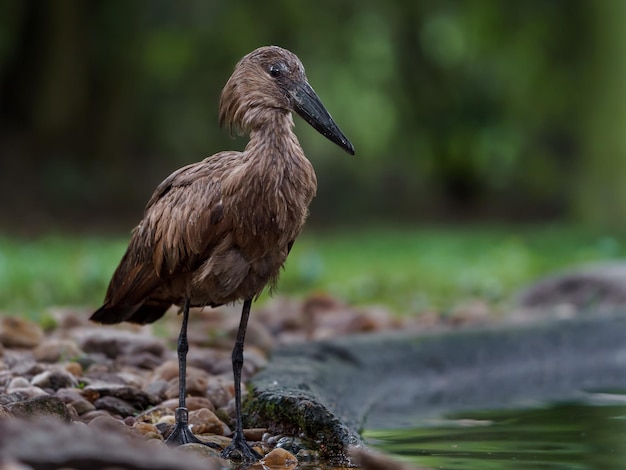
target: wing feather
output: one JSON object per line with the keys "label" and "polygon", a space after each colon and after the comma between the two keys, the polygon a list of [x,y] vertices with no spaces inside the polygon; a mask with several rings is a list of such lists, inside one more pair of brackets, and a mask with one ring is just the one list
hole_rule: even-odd
{"label": "wing feather", "polygon": [[[221,153],[175,171],[158,186],[146,206],[143,219],[133,231],[127,250],[113,276],[108,288],[103,307],[91,318],[102,322],[113,321],[128,320],[145,302],[161,304],[167,300],[162,298],[161,287],[173,277],[194,271],[206,260],[227,229],[224,223],[220,179],[226,166],[220,163]],[[170,299],[170,303],[178,300]]]}

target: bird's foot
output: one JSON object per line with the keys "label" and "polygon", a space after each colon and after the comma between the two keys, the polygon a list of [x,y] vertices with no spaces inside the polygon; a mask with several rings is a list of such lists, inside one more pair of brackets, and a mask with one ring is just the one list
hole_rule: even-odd
{"label": "bird's foot", "polygon": [[263,457],[251,447],[247,442],[241,431],[236,430],[233,437],[231,444],[224,449],[221,454],[222,458],[226,459],[242,461],[248,463],[255,462],[261,459]]}
{"label": "bird's foot", "polygon": [[176,420],[175,427],[166,440],[165,443],[169,445],[178,446],[190,443],[202,444],[219,450],[219,446],[215,443],[202,441],[195,436],[188,425],[188,412],[186,408],[176,408]]}

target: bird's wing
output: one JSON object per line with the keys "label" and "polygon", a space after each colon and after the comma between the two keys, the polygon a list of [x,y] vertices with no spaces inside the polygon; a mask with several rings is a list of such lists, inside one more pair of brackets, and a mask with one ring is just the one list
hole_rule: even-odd
{"label": "bird's wing", "polygon": [[[221,166],[219,161],[220,153],[201,162],[189,165],[174,172],[157,187],[146,207],[143,219],[134,230],[126,252],[112,278],[105,299],[105,307],[116,307],[137,308],[148,299],[159,300],[161,295],[158,291],[164,282],[177,275],[193,271],[208,257],[212,246],[219,241],[224,232],[223,215],[219,178]],[[122,315],[127,317],[134,312],[130,310]]]}
{"label": "bird's wing", "polygon": [[144,218],[137,231],[139,237],[149,240],[149,251],[145,252],[146,257],[151,257],[154,271],[161,279],[166,279],[177,273],[193,271],[206,259],[212,246],[216,243],[224,231],[220,178],[222,168],[216,158],[219,154],[196,164],[190,165],[175,172],[157,188],[146,208]]}

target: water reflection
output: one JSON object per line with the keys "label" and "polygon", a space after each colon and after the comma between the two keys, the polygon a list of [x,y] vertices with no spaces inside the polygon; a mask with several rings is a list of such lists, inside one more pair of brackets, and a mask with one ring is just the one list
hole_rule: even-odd
{"label": "water reflection", "polygon": [[449,416],[444,421],[420,423],[414,428],[399,430],[368,430],[363,436],[372,447],[422,466],[437,469],[515,470],[520,469],[613,469],[626,469],[626,404],[599,405],[569,403],[540,408],[509,410],[465,412]]}

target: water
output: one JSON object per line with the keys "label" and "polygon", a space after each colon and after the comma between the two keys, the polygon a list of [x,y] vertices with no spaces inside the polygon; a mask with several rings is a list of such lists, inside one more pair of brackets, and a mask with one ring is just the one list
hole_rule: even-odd
{"label": "water", "polygon": [[[421,467],[452,470],[525,470],[529,469],[612,470],[626,469],[626,404],[620,398],[603,397],[603,404],[585,403],[567,403],[535,408],[493,411],[483,411],[456,413],[443,420],[416,423],[414,428],[400,430],[370,430],[363,433],[366,441],[370,446]],[[610,400],[620,400],[610,405]]]}

